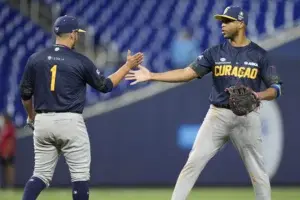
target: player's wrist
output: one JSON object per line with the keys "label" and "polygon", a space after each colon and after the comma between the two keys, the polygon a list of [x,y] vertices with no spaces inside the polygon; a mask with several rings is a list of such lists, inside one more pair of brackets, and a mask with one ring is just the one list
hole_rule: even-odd
{"label": "player's wrist", "polygon": [[126,69],[128,72],[134,68],[132,65],[126,65]]}
{"label": "player's wrist", "polygon": [[156,73],[150,72],[149,77],[149,79],[150,81],[155,80],[156,76]]}
{"label": "player's wrist", "polygon": [[28,123],[34,124],[32,123],[34,123],[34,119],[29,117],[28,117],[26,121]]}
{"label": "player's wrist", "polygon": [[130,62],[127,61],[125,64],[126,68],[130,70],[135,67],[136,67],[136,64],[134,64]]}
{"label": "player's wrist", "polygon": [[257,93],[255,93],[257,98],[260,100],[263,100],[263,97],[261,93],[259,92]]}
{"label": "player's wrist", "polygon": [[261,96],[260,96],[259,92],[255,92],[253,91],[254,96],[258,99],[261,100]]}
{"label": "player's wrist", "polygon": [[30,121],[34,122],[35,116],[35,112],[31,113],[30,113],[27,119],[29,121]]}

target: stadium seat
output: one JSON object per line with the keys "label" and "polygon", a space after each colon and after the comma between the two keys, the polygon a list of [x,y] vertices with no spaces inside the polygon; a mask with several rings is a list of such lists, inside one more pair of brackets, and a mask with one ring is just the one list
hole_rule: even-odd
{"label": "stadium seat", "polygon": [[[95,31],[95,40],[96,45],[116,44],[117,49],[120,53],[124,53],[130,48],[133,52],[143,51],[145,55],[145,65],[155,72],[161,72],[172,68],[169,48],[174,38],[183,28],[192,28],[200,51],[223,40],[220,34],[220,23],[213,19],[213,14],[222,13],[224,8],[233,1],[205,0],[201,1],[191,0],[187,1],[173,0],[133,0],[129,1],[123,0],[114,1],[106,0],[88,0],[84,1],[66,0],[42,0],[49,5],[56,3],[60,6],[60,15],[75,15],[84,24],[93,27]],[[9,109],[14,115],[18,125],[24,123],[26,116],[21,104],[18,91],[18,86],[28,57],[37,50],[50,45],[52,41],[51,33],[47,32],[16,10],[11,8],[6,3],[0,2],[0,38],[2,42],[0,48],[1,57],[0,62],[1,90],[0,109]],[[292,27],[300,17],[299,12],[293,12],[300,8],[300,1],[259,1],[247,0],[245,1],[236,1],[249,12],[249,33],[252,38],[256,39],[265,34],[272,34],[276,29],[284,27]],[[87,94],[87,105],[113,98],[126,92],[143,86],[130,87],[128,82],[124,81],[110,94],[101,94],[88,87]],[[116,70],[118,66],[101,69],[104,74],[108,75]]]}

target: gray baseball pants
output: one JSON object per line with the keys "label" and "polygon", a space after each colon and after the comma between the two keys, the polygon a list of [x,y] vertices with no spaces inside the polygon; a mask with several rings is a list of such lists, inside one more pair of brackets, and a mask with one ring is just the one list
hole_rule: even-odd
{"label": "gray baseball pants", "polygon": [[172,196],[172,200],[186,200],[199,175],[208,162],[222,147],[230,139],[238,151],[246,167],[252,182],[255,192],[256,200],[271,200],[271,191],[269,178],[264,168],[261,132],[261,125],[259,113],[255,112],[252,112],[246,116],[236,116],[231,110],[223,108],[218,108],[212,105],[211,105],[209,110],[198,133],[195,141],[187,161],[178,178]]}
{"label": "gray baseball pants", "polygon": [[34,150],[35,158],[34,156],[35,163],[33,176],[40,178],[48,187],[52,179],[55,168],[60,155],[64,156],[70,171],[72,182],[79,181],[88,181],[90,178],[90,164],[91,160],[90,143],[84,120],[81,114],[71,113],[47,113],[43,114],[37,114],[35,118],[35,128],[33,137],[34,141]]}

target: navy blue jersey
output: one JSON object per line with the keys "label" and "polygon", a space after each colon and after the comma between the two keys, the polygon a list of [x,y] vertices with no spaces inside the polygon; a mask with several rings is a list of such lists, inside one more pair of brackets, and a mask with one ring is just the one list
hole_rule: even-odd
{"label": "navy blue jersey", "polygon": [[193,68],[200,78],[212,71],[213,82],[212,91],[210,97],[210,102],[213,104],[228,104],[229,94],[224,90],[234,85],[242,84],[251,88],[257,92],[261,90],[261,83],[263,82],[267,88],[274,84],[281,84],[280,79],[265,50],[253,42],[244,47],[233,47],[227,40],[225,43],[212,47],[204,51],[196,60],[192,65]]}
{"label": "navy blue jersey", "polygon": [[30,56],[26,65],[24,73],[20,84],[21,96],[23,100],[28,100],[33,96],[35,111],[43,110],[55,112],[73,112],[82,113],[85,104],[86,84],[88,84],[99,91],[104,92],[110,92],[114,86],[109,78],[105,78],[95,66],[91,60],[69,48],[59,45],[55,45],[45,49]]}

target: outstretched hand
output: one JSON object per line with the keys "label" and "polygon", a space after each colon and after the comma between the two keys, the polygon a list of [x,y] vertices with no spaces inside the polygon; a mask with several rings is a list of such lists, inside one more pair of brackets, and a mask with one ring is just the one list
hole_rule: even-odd
{"label": "outstretched hand", "polygon": [[131,55],[131,51],[129,50],[128,49],[127,56],[127,64],[130,68],[131,69],[139,65],[143,62],[143,57],[144,59],[143,53],[139,52],[133,55]]}
{"label": "outstretched hand", "polygon": [[145,67],[141,65],[138,65],[139,70],[130,70],[128,74],[125,76],[125,80],[134,80],[134,82],[130,83],[130,85],[134,85],[140,82],[142,82],[149,81],[151,78],[151,72]]}

